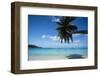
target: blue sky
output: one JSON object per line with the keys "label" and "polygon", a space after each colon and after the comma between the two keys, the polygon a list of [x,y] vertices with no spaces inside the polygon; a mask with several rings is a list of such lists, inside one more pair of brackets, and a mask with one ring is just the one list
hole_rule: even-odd
{"label": "blue sky", "polygon": [[[86,49],[87,45],[88,40],[87,42],[87,40],[88,38],[86,34],[82,35],[84,34],[74,34],[73,37],[74,42],[69,44],[67,43],[61,43],[59,37],[57,37],[58,33],[56,29],[58,25],[56,24],[56,20],[57,21],[59,20],[59,16],[50,16],[34,15],[28,15],[28,44],[31,44],[46,48],[77,48],[75,47],[79,48],[83,48],[85,47]],[[70,22],[78,27],[78,30],[87,30],[88,28],[88,18],[86,17],[77,17],[74,21]]]}

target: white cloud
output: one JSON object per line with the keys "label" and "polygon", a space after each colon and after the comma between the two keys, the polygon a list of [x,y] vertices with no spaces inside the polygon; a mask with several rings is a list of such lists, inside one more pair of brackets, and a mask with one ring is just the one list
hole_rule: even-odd
{"label": "white cloud", "polygon": [[80,40],[75,40],[74,43],[80,43]]}
{"label": "white cloud", "polygon": [[46,38],[46,35],[42,35],[42,38]]}
{"label": "white cloud", "polygon": [[61,39],[57,36],[52,36],[42,35],[42,38],[44,39],[46,39],[44,38],[49,39],[53,41],[59,41]]}
{"label": "white cloud", "polygon": [[80,35],[82,34],[73,34],[74,37],[75,35],[75,37]]}
{"label": "white cloud", "polygon": [[49,38],[54,41],[59,41],[61,39],[57,36],[50,36]]}
{"label": "white cloud", "polygon": [[55,22],[59,22],[59,19],[56,18],[51,21]]}
{"label": "white cloud", "polygon": [[52,22],[59,22],[59,18],[53,17],[52,18]]}
{"label": "white cloud", "polygon": [[88,34],[73,34],[74,37],[80,36],[84,35],[82,36],[88,36]]}

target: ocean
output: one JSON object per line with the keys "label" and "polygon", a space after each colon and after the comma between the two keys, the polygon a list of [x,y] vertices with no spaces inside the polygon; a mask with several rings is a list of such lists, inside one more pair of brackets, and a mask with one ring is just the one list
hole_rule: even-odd
{"label": "ocean", "polygon": [[86,48],[35,48],[29,47],[28,50],[28,60],[52,60],[56,59],[54,60],[63,59],[74,59],[87,58],[88,56],[88,49]]}

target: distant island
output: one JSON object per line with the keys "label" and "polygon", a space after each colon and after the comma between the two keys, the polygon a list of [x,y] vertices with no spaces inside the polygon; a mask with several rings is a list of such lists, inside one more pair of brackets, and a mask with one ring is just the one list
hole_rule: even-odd
{"label": "distant island", "polygon": [[35,45],[34,45],[28,45],[28,47],[33,48],[43,48]]}

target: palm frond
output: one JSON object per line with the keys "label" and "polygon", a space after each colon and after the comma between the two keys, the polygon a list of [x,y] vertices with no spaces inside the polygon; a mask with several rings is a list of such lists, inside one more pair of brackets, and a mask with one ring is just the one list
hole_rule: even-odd
{"label": "palm frond", "polygon": [[60,22],[55,22],[59,25],[61,26],[64,25]]}
{"label": "palm frond", "polygon": [[81,30],[73,32],[73,34],[77,33],[78,34],[88,34],[88,31],[86,30]]}
{"label": "palm frond", "polygon": [[65,17],[66,24],[68,24],[75,20],[77,18],[75,17]]}
{"label": "palm frond", "polygon": [[78,27],[77,29],[77,26],[73,25],[69,25],[67,26],[66,27],[66,31],[67,31],[71,32],[69,33],[77,31]]}

